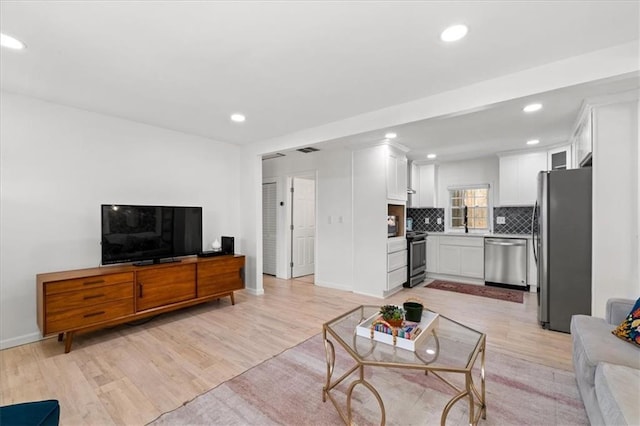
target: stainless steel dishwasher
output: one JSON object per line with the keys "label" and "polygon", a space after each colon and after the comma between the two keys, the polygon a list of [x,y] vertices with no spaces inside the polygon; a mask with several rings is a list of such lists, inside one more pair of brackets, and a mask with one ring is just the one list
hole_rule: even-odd
{"label": "stainless steel dishwasher", "polygon": [[516,238],[498,238],[488,237],[484,239],[485,279],[485,284],[489,285],[494,284],[527,288],[527,240]]}

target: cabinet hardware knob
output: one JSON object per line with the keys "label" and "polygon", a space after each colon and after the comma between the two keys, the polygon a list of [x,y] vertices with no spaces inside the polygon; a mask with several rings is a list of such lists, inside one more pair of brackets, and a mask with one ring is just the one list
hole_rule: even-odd
{"label": "cabinet hardware knob", "polygon": [[143,296],[143,284],[141,283],[139,283],[139,298],[142,298]]}
{"label": "cabinet hardware knob", "polygon": [[84,317],[85,318],[96,316],[102,315],[105,314],[105,311],[101,311],[97,312],[88,314],[85,314]]}
{"label": "cabinet hardware knob", "polygon": [[91,285],[104,283],[104,279],[100,279],[102,280],[88,281],[84,282],[83,285]]}

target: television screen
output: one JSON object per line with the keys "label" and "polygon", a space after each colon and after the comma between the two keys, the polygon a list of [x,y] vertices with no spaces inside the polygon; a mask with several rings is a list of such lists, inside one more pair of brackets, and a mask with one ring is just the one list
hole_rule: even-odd
{"label": "television screen", "polygon": [[157,261],[164,259],[197,254],[202,248],[202,207],[194,207],[146,206],[132,205],[101,205],[101,226],[102,264],[106,264],[145,261]]}

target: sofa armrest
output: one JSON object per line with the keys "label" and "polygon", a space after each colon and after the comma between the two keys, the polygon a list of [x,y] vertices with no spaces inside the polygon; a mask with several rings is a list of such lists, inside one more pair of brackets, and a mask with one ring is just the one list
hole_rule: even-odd
{"label": "sofa armrest", "polygon": [[615,325],[619,325],[627,316],[633,307],[636,301],[630,299],[612,298],[607,300],[606,309],[606,321],[610,324]]}

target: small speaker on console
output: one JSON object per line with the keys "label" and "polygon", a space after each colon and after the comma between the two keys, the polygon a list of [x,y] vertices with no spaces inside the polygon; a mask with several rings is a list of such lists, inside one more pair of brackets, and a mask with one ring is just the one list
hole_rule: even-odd
{"label": "small speaker on console", "polygon": [[233,254],[235,253],[234,242],[234,237],[230,237],[222,236],[221,239],[222,240],[221,247],[223,253],[226,254]]}

